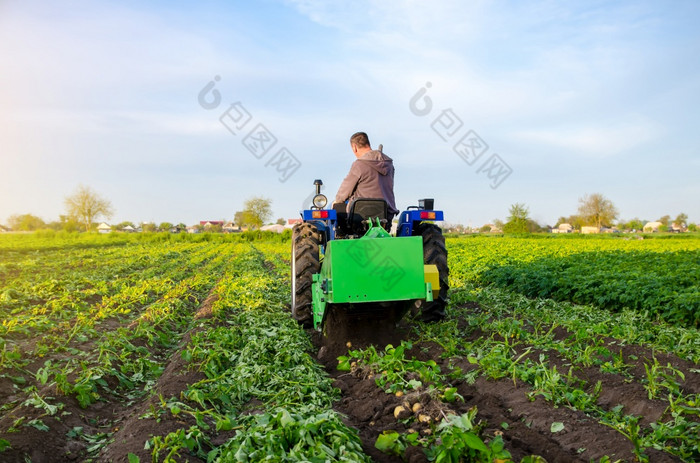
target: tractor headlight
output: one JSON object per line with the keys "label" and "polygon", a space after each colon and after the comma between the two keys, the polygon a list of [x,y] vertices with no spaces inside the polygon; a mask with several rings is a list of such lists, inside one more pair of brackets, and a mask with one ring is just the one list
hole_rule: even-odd
{"label": "tractor headlight", "polygon": [[321,209],[325,207],[328,201],[326,196],[322,194],[317,194],[313,199],[313,204],[315,208]]}

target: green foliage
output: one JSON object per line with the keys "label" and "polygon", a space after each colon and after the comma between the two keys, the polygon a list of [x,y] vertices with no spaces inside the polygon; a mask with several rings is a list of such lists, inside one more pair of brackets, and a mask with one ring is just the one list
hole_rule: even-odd
{"label": "green foliage", "polygon": [[467,282],[484,285],[493,284],[532,297],[540,297],[592,305],[613,311],[621,311],[626,308],[648,313],[672,323],[684,323],[696,326],[700,323],[700,238],[657,240],[625,240],[602,237],[553,236],[548,238],[487,238],[448,240],[448,249],[456,264],[451,266],[451,285],[457,287]]}
{"label": "green foliage", "polygon": [[[212,307],[213,315],[212,326],[193,335],[183,354],[184,360],[204,374],[205,379],[190,385],[183,394],[184,402],[163,400],[156,417],[165,409],[174,415],[191,415],[198,423],[188,433],[199,432],[202,437],[196,443],[181,430],[150,441],[154,457],[187,452],[209,461],[259,461],[264,457],[273,461],[370,461],[363,455],[356,433],[343,424],[331,407],[338,395],[322,368],[307,352],[312,349],[309,339],[285,310],[287,295],[287,264],[282,259],[288,251],[288,246],[271,243],[260,243],[260,250],[246,245],[231,262],[226,273],[214,290],[219,299]],[[214,431],[210,423],[216,423],[216,431],[237,429],[236,437],[216,449],[204,439]],[[257,403],[258,412],[250,413],[251,403]]]}
{"label": "green foliage", "polygon": [[360,441],[356,433],[349,430],[342,422],[338,415],[331,411],[315,412],[302,406],[297,412],[291,412],[284,408],[274,409],[269,412],[251,417],[243,430],[237,434],[216,452],[213,461],[235,461],[240,463],[263,461],[293,462],[306,461],[313,463],[338,462],[371,462],[370,458],[363,453]]}
{"label": "green foliage", "polygon": [[84,227],[85,231],[89,231],[95,220],[100,217],[104,217],[109,218],[113,213],[113,208],[110,201],[98,195],[92,188],[80,184],[73,194],[66,197],[64,201],[66,209],[67,216],[73,220],[79,222]]}
{"label": "green foliage", "polygon": [[162,461],[170,462],[177,461],[174,457],[181,457],[181,451],[185,450],[191,454],[206,458],[207,454],[206,449],[211,446],[206,436],[198,426],[192,426],[186,430],[182,428],[170,433],[164,437],[156,436],[149,440],[144,448],[152,451],[153,461]]}
{"label": "green foliage", "polygon": [[245,201],[243,210],[236,214],[237,220],[236,218],[237,224],[255,229],[259,228],[268,221],[272,214],[271,205],[271,200],[261,197],[253,197]]}
{"label": "green foliage", "polygon": [[[31,383],[56,393],[54,398],[27,392],[15,406],[1,409],[3,414],[18,405],[38,410],[41,415],[33,420],[21,416],[14,420],[18,432],[25,425],[46,431],[52,422],[42,417],[59,417],[66,396],[73,396],[86,409],[107,395],[136,401],[150,391],[164,368],[169,355],[182,341],[185,333],[197,326],[183,352],[183,359],[206,378],[190,385],[181,397],[162,397],[145,416],[159,421],[170,415],[191,420],[186,426],[147,441],[154,459],[173,461],[196,455],[203,459],[217,455],[217,447],[211,442],[215,433],[237,430],[252,424],[255,414],[268,414],[272,419],[266,425],[270,436],[287,429],[272,429],[284,422],[273,419],[282,408],[298,423],[296,432],[305,437],[295,447],[302,454],[334,461],[366,461],[355,432],[346,427],[330,407],[339,394],[321,367],[308,352],[313,349],[308,338],[286,311],[288,296],[288,244],[281,235],[257,237],[249,243],[237,235],[115,234],[111,236],[53,233],[0,239],[0,276],[6,284],[0,292],[0,374],[18,384]],[[110,438],[83,434],[82,429],[72,436],[88,441],[91,455],[107,444]],[[213,287],[211,319],[194,319],[195,311]],[[120,328],[100,331],[104,319],[120,320]],[[29,373],[25,366],[35,362],[40,368]],[[251,403],[258,403],[259,413],[250,413]],[[87,342],[91,351],[76,349]],[[315,435],[316,430],[325,430],[323,435]]]}
{"label": "green foliage", "polygon": [[[469,412],[462,415],[449,415],[437,425],[432,425],[432,432],[426,437],[419,439],[417,433],[403,435],[393,431],[386,431],[379,435],[374,446],[386,453],[402,456],[408,445],[419,445],[425,448],[430,461],[444,462],[479,461],[487,462],[510,457],[501,438],[497,436],[486,445],[480,434],[480,428],[473,424],[477,413],[476,408],[472,408]],[[377,375],[375,380],[378,386],[383,388],[387,393],[420,390],[437,400],[448,403],[463,399],[457,392],[456,388],[446,386],[447,380],[434,360],[420,361],[414,358],[406,359],[406,351],[412,349],[412,343],[403,341],[399,347],[388,346],[380,353],[372,346],[364,350],[355,350],[339,358],[339,370],[356,370],[369,369],[372,373]]]}
{"label": "green foliage", "polygon": [[402,456],[406,448],[405,437],[395,431],[383,431],[377,438],[375,442],[375,447],[384,453]]}
{"label": "green foliage", "polygon": [[[645,362],[646,377],[641,380],[628,373],[625,360],[612,349],[611,345],[645,344],[656,350],[672,351],[694,363],[700,358],[700,344],[697,330],[680,326],[671,326],[652,321],[640,314],[629,310],[617,315],[591,307],[540,299],[531,299],[493,286],[484,288],[460,289],[453,297],[453,301],[477,301],[484,312],[476,314],[460,309],[460,314],[470,320],[469,325],[483,332],[483,336],[467,341],[459,336],[466,336],[447,324],[440,328],[422,327],[423,337],[444,346],[446,358],[467,358],[470,364],[478,366],[477,373],[497,378],[512,377],[529,385],[528,396],[533,400],[539,396],[556,407],[564,406],[578,410],[625,435],[632,443],[640,461],[645,461],[647,448],[661,449],[692,462],[698,445],[697,395],[682,392],[683,373],[669,365],[663,366],[654,359]],[[584,378],[578,378],[578,371],[598,364],[601,370],[620,374],[628,382],[635,382],[657,400],[667,400],[669,413],[652,425],[644,427],[639,424],[639,417],[623,413],[623,405],[607,408],[598,404],[603,386],[600,381],[590,385]],[[559,355],[569,367],[562,371],[550,362],[550,355]],[[469,381],[469,376],[458,370],[451,375]],[[555,337],[553,332],[563,329],[571,335]],[[557,424],[550,431],[561,432],[561,425]],[[668,414],[674,417],[673,423],[668,421]],[[539,358],[531,356],[539,350]]]}
{"label": "green foliage", "polygon": [[625,223],[620,223],[619,227],[625,229],[630,230],[635,230],[640,231],[642,230],[644,226],[644,222],[638,218],[635,218]]}
{"label": "green foliage", "polygon": [[550,431],[553,433],[557,433],[562,431],[566,428],[565,427],[564,423],[560,422],[554,422],[551,424]]}
{"label": "green foliage", "polygon": [[157,227],[155,223],[149,222],[142,222],[140,226],[143,232],[146,233],[152,233],[157,231]]}
{"label": "green foliage", "polygon": [[426,451],[429,460],[439,463],[459,463],[464,461],[481,462],[492,462],[498,460],[510,459],[511,455],[505,448],[502,438],[498,435],[490,441],[488,445],[479,437],[477,428],[473,423],[477,411],[475,407],[467,413],[460,415],[451,415],[437,426],[435,435],[438,436],[434,444]]}
{"label": "green foliage", "polygon": [[8,225],[12,230],[17,231],[33,231],[42,229],[46,227],[45,222],[40,218],[31,214],[24,214],[20,215],[13,215],[8,218]]}
{"label": "green foliage", "polygon": [[3,452],[7,450],[12,448],[10,442],[5,439],[0,439],[0,452]]}
{"label": "green foliage", "polygon": [[[289,246],[283,235],[245,234],[228,235],[120,234],[106,236],[52,232],[0,237],[0,376],[15,389],[16,401],[0,407],[1,417],[20,433],[27,426],[53,433],[55,420],[63,416],[66,396],[74,397],[86,408],[108,396],[135,402],[152,390],[170,355],[184,345],[181,359],[203,377],[176,397],[158,397],[144,418],[179,423],[169,433],[151,438],[147,444],[155,461],[183,461],[195,458],[210,461],[366,461],[356,432],[344,425],[331,406],[339,394],[312,355],[310,339],[287,314],[289,291]],[[628,437],[641,462],[652,447],[687,461],[698,461],[699,397],[684,390],[684,373],[652,355],[640,362],[646,371],[633,370],[620,345],[639,344],[695,362],[700,361],[700,335],[688,323],[660,321],[660,316],[673,321],[684,304],[697,304],[697,265],[700,240],[692,235],[680,239],[626,240],[609,237],[460,238],[448,240],[452,284],[450,312],[461,319],[415,326],[417,336],[396,346],[353,350],[338,359],[340,368],[373,375],[377,385],[387,392],[410,391],[447,413],[433,416],[426,433],[385,431],[374,444],[383,451],[403,457],[408,447],[421,446],[432,461],[450,462],[507,460],[508,426],[501,426],[506,438],[486,434],[474,408],[461,416],[449,413],[462,399],[452,381],[473,383],[480,374],[524,384],[529,398],[547,401],[551,406],[572,408]],[[619,408],[600,406],[601,382],[589,384],[577,375],[587,367],[619,375],[668,407],[662,418],[648,425]],[[112,437],[110,433],[87,434],[77,425],[67,435],[88,442],[88,456],[93,459]],[[415,358],[427,341],[444,349],[444,363]],[[211,318],[193,318],[207,294],[211,294]],[[570,423],[562,420],[546,425],[554,433],[565,433]],[[11,441],[0,439],[0,452],[10,450]],[[468,302],[478,302],[479,311],[463,307]],[[533,455],[522,462],[542,461]]]}
{"label": "green foliage", "polygon": [[[11,378],[15,384],[29,383],[43,386],[40,390],[56,390],[56,398],[30,393],[34,385],[24,388],[22,406],[40,409],[45,416],[57,416],[64,405],[62,395],[74,396],[82,407],[88,408],[106,394],[132,400],[140,397],[150,390],[165,367],[162,352],[175,347],[186,330],[191,326],[194,310],[219,277],[219,272],[235,250],[231,244],[145,243],[130,235],[116,240],[97,235],[75,235],[56,233],[7,240],[3,237],[0,253],[3,257],[0,273],[8,287],[0,293],[0,375]],[[123,326],[113,330],[99,331],[100,324],[107,318],[122,319]],[[41,421],[26,421],[26,425],[41,429],[51,424],[45,419]],[[108,439],[96,439],[89,447],[97,450],[108,443]],[[30,373],[24,368],[33,361],[41,367]],[[87,342],[91,350],[78,349]],[[36,339],[29,344],[25,339]]]}
{"label": "green foliage", "polygon": [[617,311],[627,308],[656,314],[669,322],[679,322],[700,325],[700,267],[698,263],[700,251],[680,251],[673,253],[607,251],[594,253],[575,254],[565,257],[544,257],[528,263],[496,267],[483,273],[480,279],[486,283],[492,283],[523,294],[529,297],[542,297],[582,304],[592,304],[602,308]]}
{"label": "green foliage", "polygon": [[506,233],[526,233],[530,231],[529,226],[530,222],[529,217],[529,209],[523,204],[517,203],[512,205],[509,210],[509,217],[503,227],[503,231]]}
{"label": "green foliage", "polygon": [[480,462],[510,461],[511,455],[505,448],[504,442],[501,436],[497,436],[489,440],[488,445],[480,434],[482,426],[474,425],[477,410],[475,406],[466,413],[459,415],[451,414],[437,424],[432,426],[432,431],[420,439],[418,433],[414,432],[405,435],[394,431],[385,431],[376,438],[375,447],[386,453],[395,455],[402,456],[408,446],[420,446],[424,448],[428,460],[443,463]]}
{"label": "green foliage", "polygon": [[680,213],[673,222],[677,227],[683,228],[687,226],[687,222],[688,218],[687,214],[683,213]]}
{"label": "green foliage", "polygon": [[600,193],[595,193],[590,195],[586,195],[579,199],[579,204],[578,213],[585,223],[596,227],[599,229],[604,226],[611,226],[618,215],[618,211],[612,202]]}
{"label": "green foliage", "polygon": [[[338,369],[342,371],[351,370],[351,364],[354,363],[356,368],[368,368],[377,375],[375,380],[378,386],[384,388],[387,393],[394,393],[398,391],[414,390],[427,387],[429,385],[439,388],[444,388],[443,377],[435,361],[420,361],[413,358],[407,359],[404,353],[412,348],[412,343],[403,340],[400,346],[387,345],[383,352],[378,352],[373,345],[364,350],[354,350],[349,352],[347,356],[338,357],[339,364]],[[356,363],[351,361],[357,359]]]}
{"label": "green foliage", "polygon": [[278,233],[271,231],[252,230],[248,230],[243,232],[238,235],[242,240],[250,242],[257,241],[263,241],[282,242],[287,243],[291,241],[291,237],[292,233],[291,229],[285,229],[282,233]]}

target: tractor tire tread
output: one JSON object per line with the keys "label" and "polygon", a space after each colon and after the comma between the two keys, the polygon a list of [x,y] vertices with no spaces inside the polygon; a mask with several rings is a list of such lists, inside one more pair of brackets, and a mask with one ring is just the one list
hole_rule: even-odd
{"label": "tractor tire tread", "polygon": [[292,299],[292,317],[305,327],[310,327],[313,321],[312,306],[312,275],[320,272],[319,248],[321,240],[317,229],[313,224],[304,223],[295,225],[293,229],[292,245],[293,271],[291,276],[293,292]]}
{"label": "tractor tire tread", "polygon": [[420,224],[415,229],[414,234],[423,238],[424,261],[425,265],[436,265],[439,274],[440,288],[438,295],[432,302],[423,301],[420,308],[420,318],[424,321],[430,322],[443,320],[445,316],[445,308],[447,304],[447,296],[449,288],[448,275],[449,277],[448,255],[444,237],[440,228],[433,224]]}

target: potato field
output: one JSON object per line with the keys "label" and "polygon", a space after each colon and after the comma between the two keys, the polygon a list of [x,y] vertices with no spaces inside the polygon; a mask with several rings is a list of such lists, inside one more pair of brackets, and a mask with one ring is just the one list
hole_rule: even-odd
{"label": "potato field", "polygon": [[463,237],[447,238],[450,278],[449,304],[445,321],[428,324],[406,317],[396,328],[368,324],[369,332],[349,334],[347,339],[324,339],[319,333],[300,328],[290,315],[290,235],[62,234],[0,235],[0,462],[431,462],[700,462],[700,238],[696,235],[652,238],[595,236]]}

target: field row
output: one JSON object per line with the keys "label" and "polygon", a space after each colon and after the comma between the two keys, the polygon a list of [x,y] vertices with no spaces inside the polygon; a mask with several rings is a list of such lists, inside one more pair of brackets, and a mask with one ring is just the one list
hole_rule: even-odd
{"label": "field row", "polygon": [[452,265],[452,278],[456,285],[471,283],[483,286],[491,284],[532,297],[549,298],[581,304],[588,304],[615,312],[630,309],[670,322],[700,327],[700,239],[692,237],[688,239],[584,239],[502,238],[483,238],[448,240]]}
{"label": "field row", "polygon": [[[11,313],[3,322],[0,392],[3,401],[0,429],[4,445],[19,450],[23,448],[61,455],[67,459],[94,454],[109,441],[109,429],[117,419],[113,407],[105,414],[105,404],[120,403],[123,408],[147,395],[164,370],[169,353],[193,322],[192,314],[217,280],[233,250],[231,246],[199,246],[180,249],[142,249],[134,255],[133,261],[107,258],[95,266],[85,266],[86,272],[79,275],[77,288],[67,283],[72,273],[56,274],[55,284],[40,298],[28,292],[4,302],[3,309]],[[143,261],[143,270],[119,276],[99,287],[102,291],[95,295],[96,282],[100,281],[100,275],[110,271],[115,261],[130,267]],[[89,258],[100,261],[104,257],[97,248]],[[162,274],[147,264],[158,261]],[[55,258],[54,251],[48,251],[44,257],[48,260]],[[59,450],[47,444],[54,440]]]}
{"label": "field row", "polygon": [[[476,461],[492,461],[496,458],[518,461],[539,461],[532,453],[551,461],[698,461],[700,444],[700,370],[698,364],[698,331],[653,323],[630,311],[625,318],[597,309],[542,299],[531,299],[500,289],[471,287],[453,291],[448,320],[438,324],[414,324],[415,331],[403,337],[400,345],[353,350],[339,359],[338,368],[351,376],[336,375],[342,390],[362,396],[360,400],[345,399],[341,411],[350,415],[352,425],[365,430],[365,437],[388,454],[411,459],[416,448],[422,448],[429,457],[457,461],[460,456],[470,455]],[[658,332],[676,335],[681,356],[671,353],[673,337],[655,337]]]}
{"label": "field row", "polygon": [[[327,358],[319,365],[311,338],[289,316],[289,243],[278,240],[246,242],[236,239],[166,241],[92,236],[63,240],[55,236],[18,238],[0,244],[0,349],[0,450],[3,461],[130,461],[260,461],[264,456],[276,461],[475,461],[696,461],[699,456],[700,332],[674,319],[684,297],[695,303],[697,242],[692,240],[554,240],[511,238],[448,239],[451,292],[447,320],[430,325],[407,319],[389,341],[370,346],[338,339],[341,358]],[[656,279],[642,277],[659,266],[658,278],[678,267],[684,271],[662,309],[650,300]],[[616,289],[600,283],[613,276],[639,285],[623,284]],[[629,302],[610,305],[599,298],[627,294]],[[596,271],[581,270],[594,262]],[[591,280],[576,279],[583,271]]]}
{"label": "field row", "polygon": [[[368,461],[359,448],[359,440],[330,408],[338,393],[309,354],[310,340],[287,315],[288,283],[287,245],[259,243],[265,253],[250,245],[230,243],[182,243],[182,247],[153,245],[124,249],[119,264],[124,267],[147,263],[128,281],[116,274],[91,303],[67,305],[67,297],[85,301],[98,280],[117,263],[99,249],[87,253],[93,264],[77,266],[85,270],[58,272],[52,289],[38,298],[18,272],[9,282],[20,295],[3,302],[9,320],[2,336],[4,359],[0,391],[4,403],[0,420],[0,447],[4,461],[49,458],[53,461],[138,460],[206,459],[256,461],[285,443],[281,423],[288,431],[295,422],[298,450],[279,450],[303,458],[330,451],[347,461]],[[316,446],[309,446],[309,429],[325,429]],[[49,335],[69,341],[45,348]],[[172,388],[192,371],[194,376],[177,391]],[[52,260],[52,250],[46,250],[38,259]],[[64,280],[77,279],[80,286],[68,287]],[[113,413],[126,406],[127,416]],[[216,442],[226,435],[232,437],[224,442]]]}

